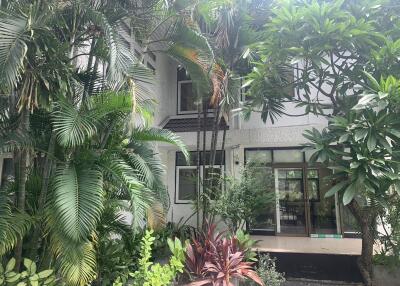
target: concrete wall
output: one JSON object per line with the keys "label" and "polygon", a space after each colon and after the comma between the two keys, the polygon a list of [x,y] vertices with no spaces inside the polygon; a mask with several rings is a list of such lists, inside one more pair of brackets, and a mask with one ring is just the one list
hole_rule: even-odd
{"label": "concrete wall", "polygon": [[[307,142],[302,134],[305,130],[313,128],[322,129],[327,123],[325,119],[314,115],[298,116],[294,117],[286,116],[282,116],[273,124],[270,122],[265,123],[262,121],[259,113],[253,113],[247,122],[237,114],[238,117],[231,120],[230,129],[227,133],[225,146],[226,154],[226,164],[225,169],[228,174],[238,175],[244,164],[244,149],[252,147],[296,147]],[[162,127],[170,117],[177,117],[177,63],[164,55],[157,55],[156,88],[156,93],[155,98],[158,103],[155,119],[155,126]],[[171,205],[168,215],[168,220],[177,222],[183,217],[189,217],[193,212],[193,206],[190,204],[176,204],[175,201],[175,172],[176,168],[175,163],[175,156],[177,149],[172,146],[164,144],[159,144],[159,150],[166,167],[166,183],[170,197]],[[197,141],[196,132],[177,133],[190,150],[196,150],[196,143]],[[286,112],[290,114],[301,114],[305,111],[292,104],[288,103],[286,106]],[[207,150],[210,148],[211,131],[206,133]],[[196,221],[196,215],[189,220],[190,224],[194,225]],[[219,136],[219,141],[217,146],[221,146],[222,131]],[[198,115],[183,115],[195,117]]]}

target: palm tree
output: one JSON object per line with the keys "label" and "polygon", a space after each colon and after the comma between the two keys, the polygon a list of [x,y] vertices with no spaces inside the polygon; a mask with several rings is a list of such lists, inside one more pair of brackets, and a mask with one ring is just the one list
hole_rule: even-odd
{"label": "palm tree", "polygon": [[[69,284],[82,285],[94,279],[96,228],[104,207],[105,193],[116,192],[128,200],[136,222],[144,219],[147,207],[165,194],[159,179],[163,168],[147,141],[161,141],[175,144],[185,152],[183,144],[175,135],[167,131],[134,126],[131,116],[148,115],[147,102],[140,98],[146,90],[141,83],[152,81],[150,74],[132,54],[118,34],[123,21],[141,20],[136,11],[151,11],[152,5],[137,9],[137,1],[106,1],[98,2],[77,1],[17,1],[3,2],[0,18],[0,61],[3,67],[0,76],[0,89],[6,94],[11,94],[1,117],[2,151],[14,152],[19,171],[15,173],[18,215],[11,212],[12,204],[5,200],[6,196],[2,193],[2,202],[7,202],[5,212],[0,215],[1,234],[6,240],[2,242],[0,255],[16,246],[16,257],[20,263],[23,250],[23,237],[29,230],[29,222],[21,221],[19,216],[29,216],[35,226],[28,242],[31,257],[39,261],[42,267],[56,267]],[[82,66],[81,61],[86,58],[88,62]],[[98,74],[102,66],[105,73]],[[33,188],[31,181],[37,182]]]}

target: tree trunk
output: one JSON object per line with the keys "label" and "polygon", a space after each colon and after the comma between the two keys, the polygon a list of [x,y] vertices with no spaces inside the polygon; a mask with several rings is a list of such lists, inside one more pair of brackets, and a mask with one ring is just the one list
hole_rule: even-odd
{"label": "tree trunk", "polygon": [[197,157],[196,161],[197,171],[197,173],[196,184],[197,182],[196,202],[196,217],[197,229],[201,228],[200,227],[200,206],[201,202],[200,191],[201,184],[200,183],[200,145],[201,125],[201,104],[198,104],[197,107],[197,125],[198,123],[197,130],[196,155]]}
{"label": "tree trunk", "polygon": [[373,286],[373,249],[376,231],[376,225],[377,215],[375,211],[365,207],[364,208],[359,205],[356,200],[352,199],[354,200],[348,206],[351,212],[356,219],[361,229],[362,245],[362,250],[360,258],[358,260],[358,266],[364,282],[365,286]]}
{"label": "tree trunk", "polygon": [[[19,156],[18,169],[18,178],[17,183],[18,181],[17,196],[17,208],[21,213],[25,213],[26,191],[26,183],[28,175],[28,160],[29,154],[28,150],[24,149],[20,152]],[[30,114],[28,109],[25,105],[21,112],[21,120],[19,128],[19,132],[24,133],[28,132],[29,126],[29,118]],[[16,271],[19,271],[20,266],[22,259],[23,243],[23,239],[19,239],[15,248]]]}
{"label": "tree trunk", "polygon": [[[42,215],[42,212],[44,208],[48,191],[50,176],[52,172],[53,168],[53,161],[51,157],[54,155],[55,143],[55,135],[52,131],[48,147],[48,153],[45,160],[42,171],[43,176],[42,179],[42,183],[38,201],[38,207],[37,211]],[[39,249],[41,244],[42,224],[40,221],[38,226],[36,226],[32,235],[31,242],[32,247],[30,252],[30,256],[34,261],[36,258],[38,249]]]}
{"label": "tree trunk", "polygon": [[205,196],[205,186],[206,180],[205,176],[206,172],[206,166],[205,168],[206,162],[206,138],[207,128],[206,124],[207,116],[207,106],[208,105],[203,102],[202,101],[203,111],[203,150],[202,171],[203,172],[202,185],[202,226],[204,230],[206,226],[207,206],[207,196]]}

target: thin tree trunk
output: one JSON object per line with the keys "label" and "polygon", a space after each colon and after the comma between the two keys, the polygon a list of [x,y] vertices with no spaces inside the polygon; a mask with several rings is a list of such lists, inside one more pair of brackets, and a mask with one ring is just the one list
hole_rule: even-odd
{"label": "thin tree trunk", "polygon": [[202,223],[203,229],[205,226],[207,211],[207,196],[205,195],[206,177],[206,148],[206,136],[207,128],[206,124],[207,116],[207,106],[203,101],[203,150],[202,171],[203,171],[202,186],[203,191],[202,196]]}
{"label": "thin tree trunk", "polygon": [[[38,203],[38,212],[42,212],[45,206],[46,199],[48,191],[50,176],[52,172],[53,168],[53,161],[51,157],[54,155],[55,145],[55,135],[52,131],[48,147],[48,152],[43,166],[42,175],[43,173],[41,189],[39,196]],[[37,255],[37,252],[41,244],[42,224],[40,221],[38,226],[36,226],[32,235],[31,241],[32,247],[30,257],[35,260]]]}
{"label": "thin tree trunk", "polygon": [[[96,42],[95,38],[93,38],[91,43],[89,55],[87,68],[86,70],[89,75],[89,72],[93,72],[92,68],[94,55],[94,51]],[[87,96],[88,98],[90,85],[93,75],[91,73],[90,76],[88,80],[86,81],[84,85],[83,98],[84,100]]]}
{"label": "thin tree trunk", "polygon": [[197,125],[198,123],[197,130],[197,134],[196,151],[197,159],[196,157],[197,174],[196,181],[197,185],[196,200],[196,215],[197,229],[201,228],[200,227],[200,207],[201,203],[200,190],[201,185],[200,180],[200,145],[201,125],[201,105],[200,102],[197,106]]}
{"label": "thin tree trunk", "polygon": [[[24,149],[20,152],[19,158],[18,169],[18,177],[17,200],[17,208],[21,213],[25,213],[26,191],[26,183],[28,175],[28,160],[29,154],[28,150]],[[29,118],[30,114],[29,110],[25,105],[21,112],[21,120],[19,128],[19,132],[24,133],[28,132],[29,126]],[[16,270],[19,271],[20,266],[22,259],[23,243],[23,239],[19,239],[15,248]]]}
{"label": "thin tree trunk", "polygon": [[358,266],[364,282],[365,286],[373,286],[373,250],[376,228],[376,223],[377,217],[376,213],[372,210],[364,210],[354,199],[349,205],[349,209],[356,219],[359,224],[361,228],[362,244],[362,249],[360,258],[358,260]]}

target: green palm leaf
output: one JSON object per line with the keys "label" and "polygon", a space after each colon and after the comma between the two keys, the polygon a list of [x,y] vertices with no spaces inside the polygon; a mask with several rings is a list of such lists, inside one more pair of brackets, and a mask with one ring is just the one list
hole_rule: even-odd
{"label": "green palm leaf", "polygon": [[60,273],[65,280],[64,281],[68,283],[67,285],[81,286],[85,285],[89,282],[93,281],[96,275],[96,254],[92,243],[87,241],[81,242],[80,243],[72,242],[65,237],[63,233],[53,232],[51,238],[51,242],[52,250],[56,257]]}
{"label": "green palm leaf", "polygon": [[3,189],[0,193],[0,257],[13,248],[16,244],[18,240],[23,238],[23,237],[28,231],[31,225],[31,221],[27,215],[18,214],[14,214],[11,209],[11,201],[6,193]]}
{"label": "green palm leaf", "polygon": [[179,136],[174,133],[170,131],[165,129],[151,128],[139,128],[134,130],[133,131],[131,137],[131,141],[149,141],[162,142],[172,144],[178,147],[187,159],[189,158],[189,153],[185,145]]}
{"label": "green palm leaf", "polygon": [[25,42],[26,38],[26,33],[29,28],[28,19],[19,15],[9,15],[3,12],[0,15],[0,82],[4,82],[5,85],[10,88],[16,86],[20,78],[24,65],[24,61],[28,47]]}
{"label": "green palm leaf", "polygon": [[54,181],[53,211],[55,216],[55,221],[58,222],[60,230],[70,239],[77,242],[86,240],[92,233],[96,229],[96,225],[100,217],[103,207],[103,180],[102,173],[97,170],[85,168],[77,168],[73,165],[67,166],[59,166],[56,171]]}
{"label": "green palm leaf", "polygon": [[91,112],[83,108],[79,109],[65,100],[61,99],[55,105],[55,109],[52,114],[52,121],[57,140],[60,145],[67,147],[74,147],[83,144],[85,140],[92,137],[96,133],[98,120],[95,113]]}

